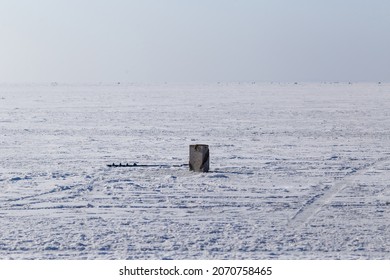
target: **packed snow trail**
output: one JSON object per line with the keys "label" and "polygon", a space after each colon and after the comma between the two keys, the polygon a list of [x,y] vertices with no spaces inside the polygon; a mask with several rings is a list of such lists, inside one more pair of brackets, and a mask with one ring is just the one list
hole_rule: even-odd
{"label": "packed snow trail", "polygon": [[293,228],[299,229],[302,227],[307,225],[313,217],[317,215],[321,210],[324,206],[332,202],[333,198],[338,195],[338,193],[344,189],[349,187],[354,184],[357,178],[366,172],[382,162],[389,161],[389,157],[382,157],[374,162],[366,164],[360,168],[352,170],[351,172],[347,174],[341,179],[335,181],[334,185],[330,187],[323,192],[316,194],[304,203],[304,204],[298,211],[290,220],[290,226]]}

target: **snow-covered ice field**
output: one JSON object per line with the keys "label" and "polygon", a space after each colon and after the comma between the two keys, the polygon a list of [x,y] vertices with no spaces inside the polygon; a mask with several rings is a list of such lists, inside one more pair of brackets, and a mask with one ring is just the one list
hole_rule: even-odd
{"label": "snow-covered ice field", "polygon": [[[0,259],[390,259],[390,84],[220,84],[195,85],[0,85]],[[166,164],[170,165],[188,163],[189,144],[210,144],[210,173],[192,173],[186,167],[110,168],[105,165],[112,163]]]}

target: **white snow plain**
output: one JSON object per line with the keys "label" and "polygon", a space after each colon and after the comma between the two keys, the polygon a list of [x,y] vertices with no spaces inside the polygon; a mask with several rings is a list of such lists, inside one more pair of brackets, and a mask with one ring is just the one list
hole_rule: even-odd
{"label": "white snow plain", "polygon": [[[227,84],[222,83],[202,85],[106,85],[0,85],[0,259],[390,259],[390,84]],[[171,165],[188,163],[189,144],[209,144],[211,159],[209,173],[191,173],[187,167],[176,167]],[[165,164],[170,167],[146,167],[108,168],[107,163]]]}

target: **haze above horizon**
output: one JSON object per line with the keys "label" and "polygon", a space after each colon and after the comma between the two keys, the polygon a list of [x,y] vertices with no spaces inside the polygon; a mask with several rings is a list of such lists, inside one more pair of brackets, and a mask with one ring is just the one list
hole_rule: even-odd
{"label": "haze above horizon", "polygon": [[13,1],[0,1],[0,33],[2,40],[0,47],[0,82],[109,82],[113,81],[130,82],[182,82],[245,81],[315,82],[320,81],[382,82],[390,81],[390,2],[382,0],[311,1],[307,0],[287,1],[248,0],[244,1],[224,0],[168,0],[164,1],[150,0],[99,0],[95,1],[77,0],[17,0]]}

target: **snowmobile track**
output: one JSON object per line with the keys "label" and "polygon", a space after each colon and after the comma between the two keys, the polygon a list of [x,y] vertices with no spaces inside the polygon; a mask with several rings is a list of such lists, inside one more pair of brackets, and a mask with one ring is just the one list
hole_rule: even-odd
{"label": "snowmobile track", "polygon": [[304,204],[296,213],[291,219],[289,223],[292,228],[299,228],[307,225],[309,221],[319,213],[323,207],[331,202],[336,195],[344,189],[351,185],[356,179],[356,178],[365,173],[369,169],[382,162],[388,161],[390,157],[382,157],[373,162],[366,164],[357,170],[355,169],[346,175],[345,177],[340,180],[335,182],[335,184],[324,192],[315,195],[306,201]]}

